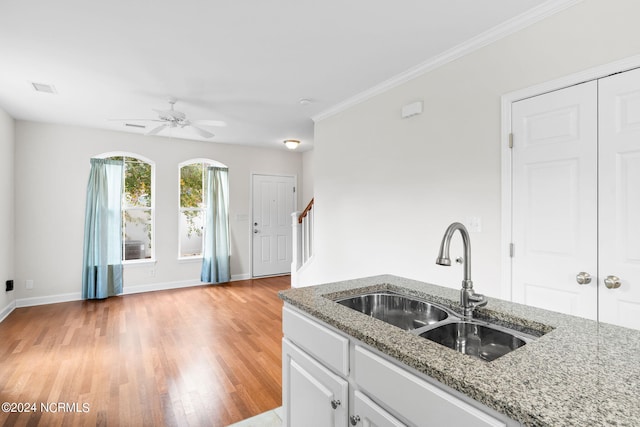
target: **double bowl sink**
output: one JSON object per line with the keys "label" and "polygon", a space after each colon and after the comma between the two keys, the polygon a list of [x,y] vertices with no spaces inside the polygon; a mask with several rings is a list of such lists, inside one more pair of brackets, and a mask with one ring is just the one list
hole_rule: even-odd
{"label": "double bowl sink", "polygon": [[435,303],[389,291],[380,291],[336,300],[337,303],[410,332],[418,336],[479,359],[487,361],[492,361],[534,340],[535,336],[513,329],[478,319],[465,319],[450,309]]}

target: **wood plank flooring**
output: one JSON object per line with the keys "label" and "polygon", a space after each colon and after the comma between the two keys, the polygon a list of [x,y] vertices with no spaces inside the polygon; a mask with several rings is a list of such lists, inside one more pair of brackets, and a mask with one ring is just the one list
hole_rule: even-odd
{"label": "wood plank flooring", "polygon": [[13,409],[24,411],[27,403],[31,412],[0,412],[0,423],[6,426],[225,426],[281,405],[281,303],[276,292],[290,287],[290,276],[269,278],[241,281],[215,286],[206,286],[122,296],[100,301],[81,301],[15,309],[0,325],[0,401],[14,404]]}

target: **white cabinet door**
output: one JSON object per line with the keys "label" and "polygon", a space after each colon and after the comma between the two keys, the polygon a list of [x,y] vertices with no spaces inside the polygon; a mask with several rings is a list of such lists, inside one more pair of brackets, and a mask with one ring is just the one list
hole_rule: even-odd
{"label": "white cabinet door", "polygon": [[[512,103],[513,159],[513,241],[515,250],[512,267],[512,295],[515,302],[593,319],[597,318],[597,175],[597,82],[590,82]],[[583,271],[594,277],[591,284],[577,284],[576,275]]]}
{"label": "white cabinet door", "polygon": [[369,395],[403,417],[408,422],[415,426],[480,427],[505,427],[506,423],[460,399],[455,396],[411,373],[397,363],[388,360],[360,346],[355,346],[354,361],[355,380],[359,387]]}
{"label": "white cabinet door", "polygon": [[348,423],[348,382],[331,372],[285,338],[283,342],[283,394],[284,426],[291,427],[346,427]]}
{"label": "white cabinet door", "polygon": [[253,276],[264,276],[290,273],[292,256],[292,238],[291,213],[295,211],[294,176],[253,175],[252,190],[253,188],[252,217],[253,249],[252,254]]}
{"label": "white cabinet door", "polygon": [[359,427],[406,427],[406,425],[402,423],[397,419],[362,393],[356,390],[354,393],[354,414],[351,418],[352,426],[354,421],[357,421],[355,425]]}
{"label": "white cabinet door", "polygon": [[[632,70],[599,80],[599,246],[599,288],[600,320],[605,322],[633,328],[640,329],[640,70]],[[608,276],[619,277],[620,287],[609,289],[604,283]]]}

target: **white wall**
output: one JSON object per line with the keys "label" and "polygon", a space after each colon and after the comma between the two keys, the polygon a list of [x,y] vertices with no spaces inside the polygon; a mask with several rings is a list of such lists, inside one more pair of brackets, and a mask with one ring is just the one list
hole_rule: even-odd
{"label": "white wall", "polygon": [[[107,152],[124,151],[138,154],[155,162],[156,220],[155,241],[157,264],[125,266],[125,292],[135,289],[146,289],[147,285],[176,285],[199,282],[201,262],[178,261],[178,163],[195,158],[207,158],[224,163],[229,167],[230,195],[231,271],[232,277],[241,278],[250,276],[250,173],[262,173],[296,175],[300,186],[302,178],[302,154],[286,151],[252,148],[209,142],[192,141],[51,124],[17,121],[16,126],[15,182],[16,202],[16,244],[15,273],[17,298],[28,303],[51,301],[50,297],[58,295],[62,299],[71,299],[80,293],[85,201],[90,157]],[[34,280],[34,290],[25,290],[25,279]]]}
{"label": "white wall", "polygon": [[310,150],[302,153],[303,169],[303,178],[302,195],[303,205],[299,205],[299,210],[303,210],[306,205],[314,196],[313,178],[314,174],[314,151]]}
{"label": "white wall", "polygon": [[15,242],[14,225],[14,166],[13,162],[15,146],[15,137],[14,132],[15,124],[13,119],[0,109],[0,321],[8,314],[13,307],[16,291],[5,292],[5,280],[14,279],[14,246]]}
{"label": "white wall", "polygon": [[[482,222],[482,232],[471,234],[473,259],[472,276],[477,290],[492,296],[501,296],[500,235],[501,220],[500,97],[504,94],[596,66],[640,53],[640,28],[636,22],[640,12],[640,2],[633,0],[587,0],[577,5],[340,113],[316,123],[314,144],[316,215],[316,259],[299,277],[299,285],[305,285],[383,273],[390,273],[458,288],[462,279],[462,269],[458,265],[448,268],[434,265],[442,234],[451,222],[478,215]],[[401,106],[417,100],[424,100],[424,114],[408,119],[400,119]]]}

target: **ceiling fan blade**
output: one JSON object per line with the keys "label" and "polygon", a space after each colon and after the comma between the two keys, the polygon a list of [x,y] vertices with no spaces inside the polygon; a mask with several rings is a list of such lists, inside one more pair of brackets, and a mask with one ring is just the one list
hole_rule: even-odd
{"label": "ceiling fan blade", "polygon": [[215,136],[214,134],[206,130],[192,124],[188,125],[193,128],[198,134],[205,138],[211,138]]}
{"label": "ceiling fan blade", "polygon": [[219,127],[223,127],[227,126],[226,122],[219,120],[194,120],[190,122],[198,125],[211,126]]}
{"label": "ceiling fan blade", "polygon": [[167,127],[168,126],[164,124],[159,126],[158,126],[149,131],[150,132],[145,133],[145,135],[155,135],[157,134]]}
{"label": "ceiling fan blade", "polygon": [[157,119],[134,119],[130,118],[124,119],[106,119],[109,121],[122,121],[126,122],[137,121],[149,121],[158,122],[162,122],[165,120]]}

